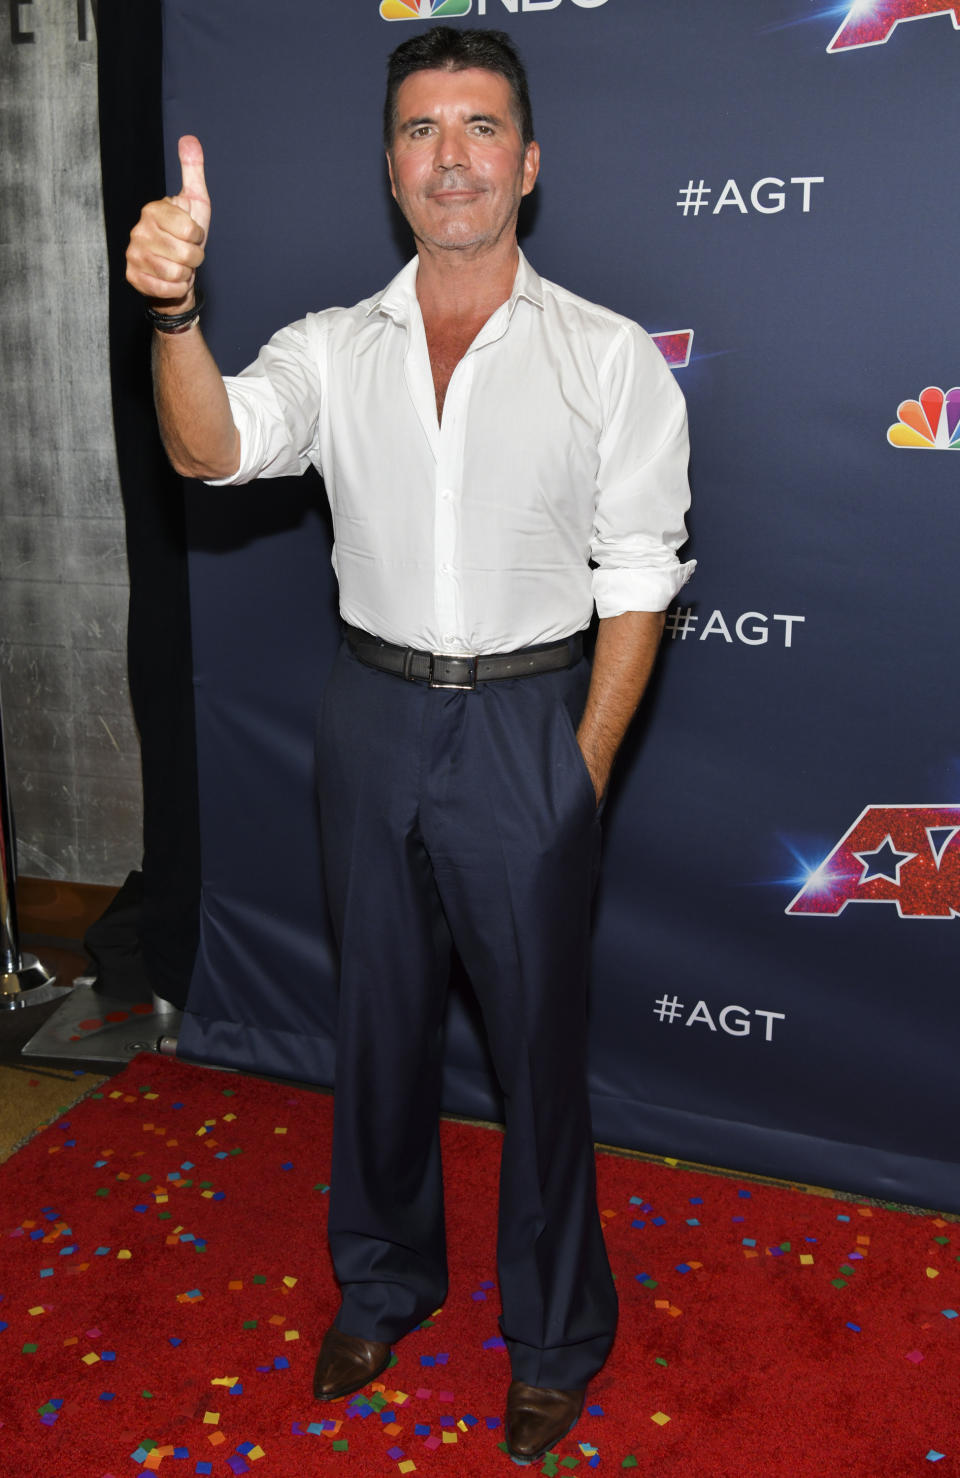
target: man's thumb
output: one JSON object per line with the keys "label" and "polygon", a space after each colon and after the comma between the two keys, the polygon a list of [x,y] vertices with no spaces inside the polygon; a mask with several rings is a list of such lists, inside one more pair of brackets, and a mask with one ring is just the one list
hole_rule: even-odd
{"label": "man's thumb", "polygon": [[[192,206],[197,205],[205,208],[209,212],[210,202],[204,175],[204,158],[202,146],[196,136],[188,135],[180,138],[178,145],[178,152],[182,175],[182,181],[180,195],[188,200]],[[198,220],[197,213],[191,208],[190,213]],[[199,221],[200,224],[206,225],[209,215],[206,221]]]}

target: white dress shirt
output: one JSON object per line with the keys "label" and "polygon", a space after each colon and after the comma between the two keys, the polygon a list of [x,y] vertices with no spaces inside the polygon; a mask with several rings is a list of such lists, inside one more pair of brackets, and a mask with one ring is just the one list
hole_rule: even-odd
{"label": "white dress shirt", "polygon": [[487,654],[510,651],[568,636],[588,626],[595,602],[599,616],[665,609],[695,568],[676,557],[686,537],[688,443],[684,400],[658,349],[638,325],[540,278],[521,255],[513,290],[476,337],[450,379],[439,425],[425,331],[416,293],[416,258],[382,292],[352,307],[315,312],[275,334],[253,365],[225,381],[241,441],[241,467],[217,485],[302,473],[311,462],[323,476],[332,511],[341,614],[346,621],[391,642],[427,651]]}

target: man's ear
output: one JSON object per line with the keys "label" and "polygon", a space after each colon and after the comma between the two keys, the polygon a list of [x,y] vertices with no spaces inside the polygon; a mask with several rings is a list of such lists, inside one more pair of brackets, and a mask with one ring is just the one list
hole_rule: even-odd
{"label": "man's ear", "polygon": [[527,146],[524,154],[523,169],[522,195],[527,196],[532,192],[538,176],[540,167],[540,152],[539,145],[534,141]]}
{"label": "man's ear", "polygon": [[392,159],[390,151],[386,151],[386,159],[392,196],[396,201],[396,189]]}

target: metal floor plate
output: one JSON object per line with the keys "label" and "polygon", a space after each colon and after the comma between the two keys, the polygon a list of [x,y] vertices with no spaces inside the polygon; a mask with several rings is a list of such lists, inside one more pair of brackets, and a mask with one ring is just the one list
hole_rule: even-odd
{"label": "metal floor plate", "polygon": [[95,990],[93,981],[80,976],[69,994],[22,1049],[23,1057],[67,1058],[84,1062],[112,1064],[124,1063],[142,1051],[174,1051],[182,1013],[161,1003],[161,1010],[153,1003],[136,1003],[108,996]]}

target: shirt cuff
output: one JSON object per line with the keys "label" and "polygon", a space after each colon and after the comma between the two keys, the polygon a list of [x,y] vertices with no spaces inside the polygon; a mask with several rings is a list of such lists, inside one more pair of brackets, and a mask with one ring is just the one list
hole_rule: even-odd
{"label": "shirt cuff", "polygon": [[598,616],[602,619],[619,615],[629,611],[665,611],[693,574],[697,562],[692,560],[682,564],[676,561],[665,569],[638,568],[594,569],[592,579],[593,596]]}

